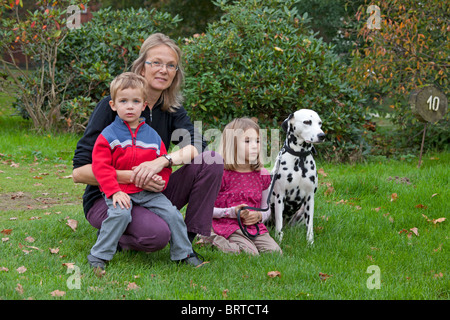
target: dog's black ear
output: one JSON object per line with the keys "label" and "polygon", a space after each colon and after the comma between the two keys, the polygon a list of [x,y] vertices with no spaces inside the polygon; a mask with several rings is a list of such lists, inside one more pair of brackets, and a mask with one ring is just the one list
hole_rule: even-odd
{"label": "dog's black ear", "polygon": [[289,118],[287,118],[283,121],[282,126],[281,126],[284,131],[287,132],[288,128],[288,122],[291,118],[292,120],[293,114],[292,112],[288,117]]}

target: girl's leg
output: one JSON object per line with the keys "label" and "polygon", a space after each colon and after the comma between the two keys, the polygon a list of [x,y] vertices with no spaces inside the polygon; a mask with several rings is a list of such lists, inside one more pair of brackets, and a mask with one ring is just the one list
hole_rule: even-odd
{"label": "girl's leg", "polygon": [[277,252],[282,253],[282,251],[280,247],[276,242],[270,235],[268,232],[265,233],[256,237],[256,239],[252,240],[259,252]]}
{"label": "girl's leg", "polygon": [[[140,206],[133,206],[131,214],[132,220],[128,225],[125,231],[119,241],[119,245],[126,250],[133,250],[149,252],[154,252],[163,249],[169,242],[171,234],[168,226],[166,222],[154,213]],[[108,208],[104,199],[100,197],[94,204],[85,217],[94,228],[100,229],[102,223],[107,217],[107,212]]]}
{"label": "girl's leg", "polygon": [[208,236],[210,235],[212,224],[212,218],[214,203],[217,197],[220,187],[223,173],[223,159],[219,154],[212,151],[207,151],[194,158],[191,164],[186,164],[172,173],[167,187],[163,192],[166,197],[180,210],[188,203],[186,211],[185,220],[188,232]]}
{"label": "girl's leg", "polygon": [[243,234],[241,230],[238,229],[230,236],[226,240],[225,238],[214,233],[214,231],[211,231],[211,237],[202,237],[206,242],[210,242],[220,250],[224,252],[228,252],[237,253],[244,252],[249,253],[253,255],[259,255],[258,250],[254,244]]}

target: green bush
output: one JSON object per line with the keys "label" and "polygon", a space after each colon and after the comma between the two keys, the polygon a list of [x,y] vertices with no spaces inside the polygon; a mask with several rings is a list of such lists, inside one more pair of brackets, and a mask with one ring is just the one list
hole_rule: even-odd
{"label": "green bush", "polygon": [[203,121],[203,127],[223,128],[224,124],[235,117],[250,116],[257,117],[263,127],[275,127],[293,111],[303,108],[309,108],[316,111],[322,116],[329,146],[334,145],[326,156],[343,158],[358,149],[361,143],[361,134],[365,120],[364,100],[361,94],[344,81],[345,70],[337,56],[332,51],[332,47],[316,37],[307,25],[309,20],[306,13],[301,17],[293,6],[296,1],[274,0],[244,0],[230,4],[226,2],[217,3],[225,13],[219,21],[208,25],[206,33],[186,39],[184,44],[186,81],[185,89],[186,105],[193,120]]}
{"label": "green bush", "polygon": [[58,60],[58,65],[61,69],[69,65],[75,77],[72,86],[68,89],[67,94],[70,98],[65,107],[66,115],[71,116],[70,124],[83,123],[90,114],[89,109],[105,96],[109,94],[109,84],[114,77],[130,68],[133,61],[137,58],[141,45],[148,36],[156,32],[169,33],[176,28],[180,20],[177,16],[173,17],[169,14],[152,10],[130,8],[116,11],[106,8],[93,13],[93,20],[83,24],[81,28],[72,30],[66,39]]}

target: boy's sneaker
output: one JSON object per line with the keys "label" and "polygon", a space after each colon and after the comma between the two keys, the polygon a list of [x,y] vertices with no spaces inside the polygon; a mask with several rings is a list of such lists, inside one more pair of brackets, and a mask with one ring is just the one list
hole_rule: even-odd
{"label": "boy's sneaker", "polygon": [[187,258],[180,260],[179,259],[179,263],[184,264],[186,264],[197,268],[203,266],[206,262],[202,261],[203,257],[199,256],[195,251],[190,254],[189,254]]}
{"label": "boy's sneaker", "polygon": [[96,257],[90,254],[87,257],[89,264],[93,269],[99,269],[104,270],[107,261]]}

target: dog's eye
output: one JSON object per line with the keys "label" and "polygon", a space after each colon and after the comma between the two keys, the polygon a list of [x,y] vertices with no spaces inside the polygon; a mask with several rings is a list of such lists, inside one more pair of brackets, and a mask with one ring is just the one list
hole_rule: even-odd
{"label": "dog's eye", "polygon": [[312,125],[312,121],[311,120],[307,120],[302,122],[307,125]]}
{"label": "dog's eye", "polygon": [[320,125],[318,126],[322,126],[322,122],[317,123]]}

